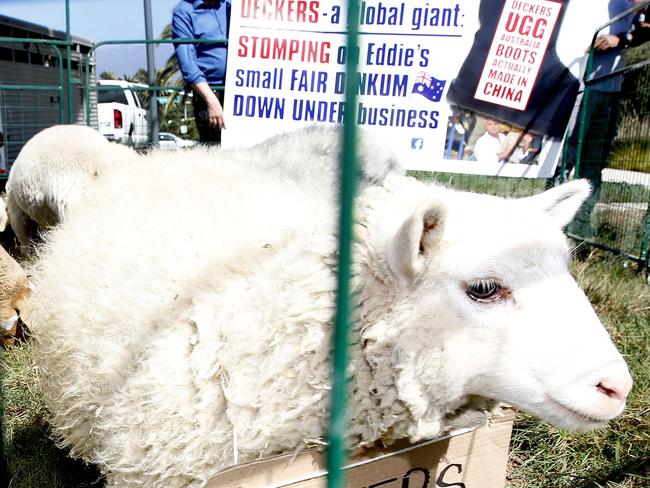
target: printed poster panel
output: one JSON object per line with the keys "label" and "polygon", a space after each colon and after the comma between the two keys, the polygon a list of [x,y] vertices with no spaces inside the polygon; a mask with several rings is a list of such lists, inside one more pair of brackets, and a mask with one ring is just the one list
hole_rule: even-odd
{"label": "printed poster panel", "polygon": [[507,0],[502,13],[474,95],[476,99],[525,111],[541,67],[541,61],[544,57],[561,9],[561,4],[542,0],[526,2],[529,7],[521,10],[522,2],[515,0]]}
{"label": "printed poster panel", "polygon": [[557,163],[561,144],[578,90],[586,50],[596,27],[608,21],[607,1],[495,0],[423,1],[361,0],[358,22],[360,33],[358,53],[348,53],[346,42],[348,20],[346,2],[339,0],[244,0],[233,2],[229,41],[229,55],[224,107],[227,127],[222,136],[224,148],[250,146],[279,133],[314,124],[337,125],[343,122],[345,91],[345,65],[348,55],[358,56],[357,89],[357,125],[376,134],[388,150],[393,150],[407,169],[534,177],[550,177]]}

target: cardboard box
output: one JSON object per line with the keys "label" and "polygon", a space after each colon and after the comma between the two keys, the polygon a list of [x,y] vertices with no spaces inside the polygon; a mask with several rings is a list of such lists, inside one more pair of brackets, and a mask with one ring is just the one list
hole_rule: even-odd
{"label": "cardboard box", "polygon": [[[404,444],[385,449],[367,450],[350,460],[345,469],[346,487],[358,488],[502,488],[505,482],[507,457],[514,416],[514,412],[508,409],[503,411],[503,415],[492,418],[488,424],[479,428],[467,429],[433,440],[412,445]],[[323,453],[308,451],[297,455],[287,454],[267,458],[226,469],[211,479],[207,488],[265,488],[270,487],[315,488],[325,487],[327,475]]]}

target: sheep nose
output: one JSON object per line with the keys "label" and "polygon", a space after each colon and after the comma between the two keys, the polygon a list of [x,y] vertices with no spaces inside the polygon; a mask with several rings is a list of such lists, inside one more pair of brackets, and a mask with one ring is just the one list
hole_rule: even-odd
{"label": "sheep nose", "polygon": [[632,387],[633,382],[631,377],[627,371],[625,371],[615,376],[611,376],[601,379],[599,383],[596,386],[597,390],[602,394],[614,400],[621,402],[625,401]]}

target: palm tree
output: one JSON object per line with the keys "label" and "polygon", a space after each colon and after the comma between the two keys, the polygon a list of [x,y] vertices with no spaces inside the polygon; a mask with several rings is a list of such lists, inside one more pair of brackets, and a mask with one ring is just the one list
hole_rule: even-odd
{"label": "palm tree", "polygon": [[102,80],[115,80],[119,79],[118,75],[111,71],[102,71],[99,75],[99,79]]}
{"label": "palm tree", "polygon": [[[166,62],[162,70],[158,71],[156,78],[158,86],[183,86],[184,82],[176,56],[174,52]],[[174,91],[170,93],[164,106],[161,107],[161,114],[165,119],[174,107],[183,106],[186,102],[188,96],[187,92],[183,90],[182,92]],[[170,23],[162,30],[159,39],[171,39],[172,35],[172,27]]]}
{"label": "palm tree", "polygon": [[[185,107],[188,101],[191,91],[185,90],[175,90],[167,93],[168,97],[166,102],[161,108],[161,128],[167,125],[168,120],[176,121],[179,120],[188,127],[188,131],[187,135],[192,138],[197,139],[198,133],[193,116],[185,117],[186,113]],[[158,71],[156,77],[158,86],[172,86],[181,87],[185,85],[175,53],[173,53],[167,60],[162,70]],[[161,39],[171,39],[172,35],[172,27],[169,23],[162,31],[159,37]],[[173,131],[175,127],[168,127]]]}

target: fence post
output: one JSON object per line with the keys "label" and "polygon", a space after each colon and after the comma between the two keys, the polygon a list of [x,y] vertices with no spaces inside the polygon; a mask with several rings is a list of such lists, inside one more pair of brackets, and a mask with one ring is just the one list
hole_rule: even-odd
{"label": "fence post", "polygon": [[[158,145],[159,133],[158,106],[157,99],[158,92],[155,90],[150,92],[149,99],[150,135],[150,143],[153,145]],[[148,82],[149,86],[153,86],[157,85],[154,51],[154,45],[151,43],[147,43],[146,47],[147,59],[147,64]],[[151,0],[144,0],[145,26],[145,34],[147,41],[153,40],[151,5]]]}
{"label": "fence post", "polygon": [[342,488],[344,484],[344,474],[342,470],[346,456],[345,436],[346,426],[347,363],[348,336],[350,320],[350,294],[351,256],[353,241],[353,211],[356,181],[356,88],[355,84],[358,60],[357,52],[358,44],[358,27],[359,5],[358,0],[348,0],[348,28],[347,45],[348,53],[346,65],[346,89],[343,134],[343,153],[341,159],[341,178],[340,201],[338,282],[336,310],[333,338],[334,345],[330,419],[328,434],[327,464],[328,470],[328,488]]}
{"label": "fence post", "polygon": [[66,83],[66,93],[68,113],[68,117],[67,119],[69,124],[74,124],[73,114],[74,110],[73,106],[72,91],[72,82],[71,78],[72,74],[71,51],[71,41],[70,18],[70,0],[65,0],[66,30],[66,59],[67,74]]}

